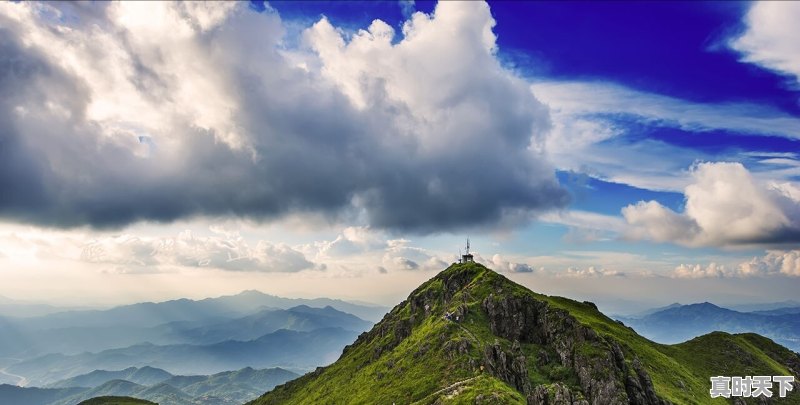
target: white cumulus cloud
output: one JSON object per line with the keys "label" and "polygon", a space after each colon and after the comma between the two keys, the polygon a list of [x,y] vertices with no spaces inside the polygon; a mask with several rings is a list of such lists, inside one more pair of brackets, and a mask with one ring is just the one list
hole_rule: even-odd
{"label": "white cumulus cloud", "polygon": [[192,217],[236,217],[259,221],[280,220],[293,215],[318,215],[330,221],[375,228],[428,233],[472,227],[501,227],[507,217],[526,218],[567,203],[568,196],[555,179],[553,167],[536,147],[550,126],[548,109],[529,91],[528,83],[503,67],[497,58],[493,18],[486,2],[441,2],[431,14],[414,12],[399,32],[379,19],[349,36],[324,17],[300,31],[270,8],[260,14],[241,2],[173,3],[169,2],[65,3],[1,2],[0,8],[0,84],[0,185],[15,197],[0,200],[0,217],[13,222],[62,227],[117,228],[144,221],[171,222]]}
{"label": "white cumulus cloud", "polygon": [[629,226],[627,236],[634,239],[646,239],[662,242],[671,242],[691,246],[778,245],[800,242],[800,201],[797,197],[797,185],[790,183],[767,183],[757,179],[740,163],[700,163],[692,169],[692,183],[684,189],[686,200],[684,211],[679,213],[654,201],[642,202],[622,208],[622,213]]}

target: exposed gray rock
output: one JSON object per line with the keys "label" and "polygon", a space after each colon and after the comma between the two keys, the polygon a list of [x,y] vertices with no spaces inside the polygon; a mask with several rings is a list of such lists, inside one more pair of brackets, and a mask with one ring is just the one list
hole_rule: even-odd
{"label": "exposed gray rock", "polygon": [[493,345],[487,345],[484,350],[484,363],[489,373],[508,383],[524,394],[530,393],[531,389],[525,358],[517,346],[517,351],[506,352],[496,340]]}
{"label": "exposed gray rock", "polygon": [[[545,302],[528,295],[516,296],[508,294],[498,295],[491,294],[481,304],[488,317],[491,330],[495,335],[512,341],[545,345],[554,349],[559,364],[574,371],[585,399],[580,399],[592,405],[614,405],[618,404],[657,405],[666,403],[656,395],[649,375],[635,358],[632,367],[628,367],[623,351],[617,343],[600,336],[593,330],[580,324],[566,311],[551,307]],[[532,391],[528,382],[528,371],[524,357],[503,351],[498,344],[486,348],[484,355],[491,373],[527,395],[530,403],[542,403],[542,388],[536,386],[537,391]],[[574,403],[570,391],[557,388],[555,396],[546,400],[561,403]],[[550,359],[544,350],[540,360],[546,364]]]}

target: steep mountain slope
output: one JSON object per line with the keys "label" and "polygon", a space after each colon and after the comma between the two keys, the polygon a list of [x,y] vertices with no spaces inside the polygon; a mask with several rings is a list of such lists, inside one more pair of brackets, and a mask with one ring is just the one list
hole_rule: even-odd
{"label": "steep mountain slope", "polygon": [[791,312],[787,309],[767,313],[759,312],[745,313],[723,308],[707,302],[695,304],[677,306],[652,313],[638,319],[624,318],[618,318],[644,336],[662,343],[678,343],[714,331],[722,331],[732,333],[745,333],[750,332],[764,335],[793,350],[800,350],[800,314]]}
{"label": "steep mountain slope", "polygon": [[[336,362],[276,388],[250,404],[460,403],[606,404],[717,403],[709,398],[709,377],[713,375],[799,375],[800,357],[760,336],[717,333],[674,346],[656,344],[638,335],[632,330],[600,313],[593,304],[537,294],[476,263],[453,265],[419,287],[370,331],[359,336]],[[783,403],[800,403],[800,396],[795,393]]]}

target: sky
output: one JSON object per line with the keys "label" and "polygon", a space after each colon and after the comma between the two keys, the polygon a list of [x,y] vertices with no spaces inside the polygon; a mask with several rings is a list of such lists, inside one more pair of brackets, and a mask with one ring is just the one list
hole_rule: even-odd
{"label": "sky", "polygon": [[217,296],[252,289],[289,297],[332,297],[392,305],[456,259],[468,236],[477,261],[538,292],[594,301],[609,312],[632,312],[658,305],[709,301],[725,305],[794,299],[800,287],[800,37],[799,2],[349,2],[271,2],[0,3],[0,297],[65,305],[102,306],[142,301]]}

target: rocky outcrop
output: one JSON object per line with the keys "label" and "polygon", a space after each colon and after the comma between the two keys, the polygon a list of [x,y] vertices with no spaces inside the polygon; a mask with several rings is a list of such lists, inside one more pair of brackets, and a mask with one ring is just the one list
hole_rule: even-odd
{"label": "rocky outcrop", "polygon": [[[584,403],[598,405],[628,404],[657,405],[667,403],[657,397],[649,376],[636,358],[629,367],[623,351],[617,343],[600,336],[593,330],[580,324],[566,311],[550,307],[546,302],[537,300],[532,295],[490,294],[481,304],[488,318],[491,330],[495,335],[516,342],[542,345],[555,351],[556,359],[545,358],[545,363],[555,361],[574,372],[585,398],[580,398],[564,387],[530,387],[526,360],[520,355],[503,351],[497,344],[487,347],[485,355],[487,364],[492,364],[489,372],[513,386],[526,395],[529,403],[543,404],[558,403]],[[543,395],[546,388],[548,395]]]}
{"label": "rocky outcrop", "polygon": [[566,385],[559,383],[548,385],[540,385],[536,386],[532,393],[527,396],[527,400],[528,404],[543,405],[589,405],[588,401],[582,398],[582,396],[571,391]]}
{"label": "rocky outcrop", "polygon": [[505,351],[496,340],[493,345],[487,345],[484,350],[484,363],[489,373],[508,383],[522,393],[526,394],[531,391],[531,387],[525,357],[520,350],[518,345],[509,352]]}

